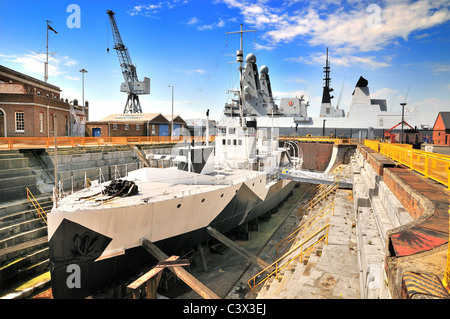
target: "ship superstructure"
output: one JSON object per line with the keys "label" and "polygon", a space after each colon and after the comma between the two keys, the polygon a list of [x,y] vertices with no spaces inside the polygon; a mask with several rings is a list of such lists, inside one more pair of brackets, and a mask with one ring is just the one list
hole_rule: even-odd
{"label": "ship superstructure", "polygon": [[[258,71],[255,55],[250,53],[246,58],[246,64],[243,68],[243,75],[240,86],[243,90],[231,91],[236,94],[230,103],[226,103],[221,119],[218,121],[218,125],[226,125],[236,117],[246,117],[251,121],[255,121],[257,128],[275,128],[279,130],[279,134],[286,135],[332,135],[350,138],[372,138],[376,136],[384,136],[384,132],[393,126],[402,121],[402,112],[388,112],[385,99],[375,99],[371,98],[367,80],[361,76],[355,85],[350,106],[347,113],[343,109],[333,105],[333,89],[331,85],[331,67],[327,48],[326,63],[324,69],[324,80],[322,97],[319,116],[313,117],[308,115],[309,102],[305,101],[304,97],[281,98],[278,106],[272,92],[273,86],[269,77],[269,68],[264,64]],[[413,126],[420,127],[419,113],[416,109],[406,111],[403,119]]]}
{"label": "ship superstructure", "polygon": [[[154,259],[140,244],[141,237],[151,241],[167,254],[179,254],[208,239],[207,226],[212,227],[220,232],[229,231],[270,211],[289,195],[296,182],[285,180],[278,180],[277,175],[281,167],[290,164],[286,149],[279,148],[276,136],[266,131],[239,125],[224,127],[217,133],[215,145],[193,145],[183,142],[173,148],[171,154],[166,155],[172,159],[176,166],[165,168],[146,167],[132,172],[120,180],[106,182],[74,193],[58,201],[48,216],[48,230],[53,294],[55,298],[83,298],[101,288],[144,265],[148,266]],[[67,281],[71,274],[70,267],[78,267],[81,283],[80,288],[68,287]],[[152,160],[156,155],[148,154],[147,159]]]}

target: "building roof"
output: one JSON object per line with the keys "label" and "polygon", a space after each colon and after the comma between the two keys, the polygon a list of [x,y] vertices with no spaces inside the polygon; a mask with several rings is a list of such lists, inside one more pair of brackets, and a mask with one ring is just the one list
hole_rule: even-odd
{"label": "building roof", "polygon": [[53,85],[32,77],[14,70],[8,68],[2,65],[0,65],[0,74],[4,75],[4,76],[16,81],[24,83],[30,82],[35,85],[41,86],[54,91],[61,92],[61,89],[57,86]]}
{"label": "building roof", "polygon": [[[171,115],[163,115],[160,113],[127,113],[125,114],[112,114],[108,116],[103,119],[95,122],[104,122],[127,123],[140,123],[152,121],[158,117],[161,117],[169,123],[173,120]],[[178,115],[174,115],[174,122],[186,122]]]}
{"label": "building roof", "polygon": [[[436,121],[439,116],[440,115],[442,119],[445,129],[450,129],[450,112],[439,112],[439,113],[436,119]],[[436,122],[435,121],[433,128],[436,124]]]}
{"label": "building roof", "polygon": [[[186,123],[185,120],[178,115],[175,115],[173,116],[174,122],[177,122],[177,118],[179,123],[180,122]],[[172,115],[163,115],[170,123],[172,120]]]}
{"label": "building roof", "polygon": [[128,123],[139,123],[151,121],[155,119],[156,117],[161,116],[168,121],[161,113],[128,113],[126,114],[112,114],[99,121],[100,122],[114,122],[119,123],[117,122]]}

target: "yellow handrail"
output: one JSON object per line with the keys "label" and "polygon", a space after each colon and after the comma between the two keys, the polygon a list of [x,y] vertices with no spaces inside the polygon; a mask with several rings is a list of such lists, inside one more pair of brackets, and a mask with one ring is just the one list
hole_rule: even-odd
{"label": "yellow handrail", "polygon": [[333,191],[337,189],[339,184],[339,181],[335,181],[334,183],[328,186],[323,190],[322,190],[318,193],[316,195],[313,199],[303,206],[298,210],[297,215],[299,217],[304,214],[310,209],[316,205],[316,204],[327,196]]}
{"label": "yellow handrail", "polygon": [[337,163],[335,166],[334,165],[330,171],[330,174],[339,175],[340,175],[343,169],[342,162]]}
{"label": "yellow handrail", "polygon": [[[280,271],[288,265],[294,260],[300,257],[300,262],[302,262],[303,256],[305,254],[322,240],[326,239],[325,245],[329,243],[328,242],[329,226],[332,225],[328,223],[311,235],[301,243],[285,254],[270,265],[254,276],[248,280],[248,284],[252,291],[253,291],[260,285],[274,275],[278,278],[277,276]],[[325,235],[324,235],[314,242],[314,244],[309,247],[303,252],[303,248],[304,244],[308,242],[317,235],[325,229],[327,230]],[[301,249],[300,253],[291,258],[285,263],[279,266],[281,262],[299,248]],[[272,267],[276,268],[260,281],[257,284],[256,279],[262,274],[267,271]]]}
{"label": "yellow handrail", "polygon": [[47,224],[47,215],[43,208],[41,207],[39,203],[35,198],[31,192],[28,188],[26,188],[27,192],[27,199],[32,203],[38,214],[41,219]]}
{"label": "yellow handrail", "polygon": [[409,146],[402,144],[381,143],[376,141],[372,141],[366,140],[364,144],[368,147],[398,162],[419,173],[444,185],[450,190],[450,156],[428,152],[413,149]]}
{"label": "yellow handrail", "polygon": [[[57,143],[58,147],[75,147],[98,146],[131,145],[144,145],[167,144],[177,143],[186,141],[197,142],[202,142],[206,141],[206,138],[199,136],[192,136],[185,137],[181,136],[177,137],[164,136],[118,137],[63,137],[57,137]],[[42,148],[53,148],[55,145],[55,137],[0,137],[0,149],[19,149]],[[210,136],[210,141],[215,141],[215,136]]]}
{"label": "yellow handrail", "polygon": [[[300,232],[304,231],[305,235],[307,230],[312,227],[315,223],[319,221],[326,216],[331,212],[333,217],[334,215],[335,202],[333,200],[333,202],[311,217],[309,220],[302,224],[302,225],[292,232],[276,245],[277,251],[277,256],[279,255],[279,251],[294,240]],[[320,215],[324,212],[326,212],[321,216]],[[309,225],[307,224],[311,222],[313,222]],[[320,216],[319,218],[316,217]]]}

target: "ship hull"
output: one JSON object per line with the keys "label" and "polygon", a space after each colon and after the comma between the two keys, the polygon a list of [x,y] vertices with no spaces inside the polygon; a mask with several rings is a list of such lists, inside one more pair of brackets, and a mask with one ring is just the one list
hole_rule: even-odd
{"label": "ship hull", "polygon": [[[144,249],[139,245],[125,249],[120,253],[107,258],[100,258],[115,237],[105,232],[99,232],[82,225],[75,217],[71,220],[63,219],[49,240],[53,298],[72,299],[84,298],[109,285],[114,282],[120,281],[124,276],[135,273],[139,268],[153,264],[157,261]],[[154,232],[149,232],[149,236],[143,236],[137,229],[134,233],[134,241],[146,237],[159,247],[167,255],[179,255],[209,238],[206,228],[210,226],[223,233],[233,229],[268,212],[277,206],[288,196],[296,182],[279,180],[268,186],[264,197],[260,192],[251,189],[256,183],[263,180],[256,178],[231,189],[235,194],[228,203],[212,221],[199,228],[174,235],[159,240],[155,237]],[[125,231],[133,233],[133,229],[126,229]],[[218,191],[223,193],[223,189]]]}

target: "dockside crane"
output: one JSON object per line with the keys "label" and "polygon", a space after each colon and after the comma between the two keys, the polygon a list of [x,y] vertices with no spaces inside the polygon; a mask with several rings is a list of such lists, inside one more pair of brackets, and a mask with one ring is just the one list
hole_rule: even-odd
{"label": "dockside crane", "polygon": [[117,53],[125,82],[124,81],[121,85],[120,91],[128,94],[127,102],[125,106],[124,113],[142,113],[142,109],[140,103],[138,95],[146,94],[150,94],[150,79],[144,76],[144,81],[139,81],[136,70],[136,66],[132,62],[128,50],[123,43],[114,17],[115,13],[111,10],[107,10],[111,26],[114,42],[114,48]]}

